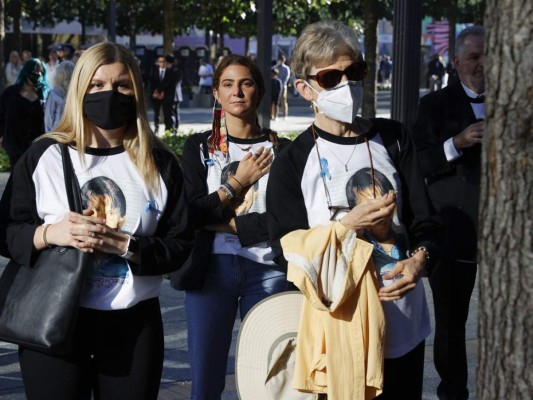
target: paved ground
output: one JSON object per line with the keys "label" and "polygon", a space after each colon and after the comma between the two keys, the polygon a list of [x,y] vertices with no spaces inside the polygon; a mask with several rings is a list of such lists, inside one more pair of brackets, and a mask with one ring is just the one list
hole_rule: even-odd
{"label": "paved ground", "polygon": [[[165,280],[162,291],[161,302],[165,333],[165,358],[159,400],[187,400],[190,390],[190,375],[186,342],[187,338],[186,319],[184,308],[183,293],[173,290]],[[25,399],[15,346],[0,342],[0,400],[21,400]],[[290,99],[289,119],[273,121],[271,128],[283,132],[301,131],[308,127],[312,119],[311,111],[307,105],[299,99]],[[473,295],[467,328],[467,347],[469,359],[471,399],[475,399],[474,384],[477,348],[477,315],[478,291],[476,286]],[[182,121],[180,131],[187,133],[210,129],[211,109],[182,109],[181,117]],[[431,335],[427,341],[425,370],[424,375],[424,400],[437,400],[435,393],[438,378],[432,363],[433,339]],[[237,321],[233,334],[234,338],[227,370],[226,389],[222,400],[237,400],[234,379],[235,343],[239,325]],[[378,98],[378,116],[389,117],[388,107],[390,100],[390,92],[380,92]],[[8,173],[0,173],[0,192],[2,192],[8,177]],[[0,272],[8,260],[0,257]],[[430,304],[431,302],[430,291],[425,278],[424,281]]]}

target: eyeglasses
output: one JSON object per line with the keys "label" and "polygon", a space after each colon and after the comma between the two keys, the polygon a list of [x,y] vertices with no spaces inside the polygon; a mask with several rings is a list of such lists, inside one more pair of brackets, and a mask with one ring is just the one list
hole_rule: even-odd
{"label": "eyeglasses", "polygon": [[333,69],[328,69],[317,72],[315,75],[307,75],[307,79],[315,79],[320,86],[325,89],[333,88],[341,82],[343,76],[345,76],[351,81],[360,81],[364,79],[367,73],[368,67],[366,61],[356,61],[343,70]]}

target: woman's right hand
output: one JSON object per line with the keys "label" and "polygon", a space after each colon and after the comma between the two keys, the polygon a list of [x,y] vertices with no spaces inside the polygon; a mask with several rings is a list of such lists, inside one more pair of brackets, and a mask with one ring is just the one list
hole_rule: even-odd
{"label": "woman's right hand", "polygon": [[[100,217],[92,216],[93,210],[84,210],[82,214],[71,212],[67,213],[60,221],[54,224],[50,224],[46,232],[46,239],[49,245],[64,246],[70,246],[79,249],[80,251],[92,253],[93,249],[96,245],[102,245],[102,239],[98,238],[98,234],[106,233],[105,219]],[[44,228],[40,226],[40,233],[36,232],[37,239],[42,242],[42,233]],[[43,243],[42,249],[45,247],[45,243]]]}
{"label": "woman's right hand", "polygon": [[242,184],[243,189],[252,185],[264,175],[270,171],[273,155],[270,149],[266,149],[261,147],[256,149],[254,154],[250,153],[246,154],[241,160],[234,176],[236,180]]}
{"label": "woman's right hand", "polygon": [[356,206],[340,220],[343,225],[350,229],[357,231],[369,228],[387,218],[390,218],[393,214],[396,203],[395,202],[395,195],[387,193],[386,195],[381,198],[368,200]]}

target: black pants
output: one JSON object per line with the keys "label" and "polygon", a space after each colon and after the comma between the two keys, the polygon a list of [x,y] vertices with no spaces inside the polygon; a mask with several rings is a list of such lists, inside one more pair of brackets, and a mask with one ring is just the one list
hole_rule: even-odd
{"label": "black pants", "polygon": [[423,384],[424,364],[425,341],[422,341],[412,350],[403,356],[392,359],[385,359],[384,368],[384,387],[382,393],[374,399],[379,400],[418,400],[422,399]]}
{"label": "black pants", "polygon": [[178,101],[176,101],[172,103],[172,113],[173,127],[176,133],[177,133],[179,126],[179,121],[180,117],[179,112],[179,108],[180,102]]}
{"label": "black pants", "polygon": [[166,131],[173,131],[174,127],[174,105],[173,101],[165,101],[162,103],[164,122]]}
{"label": "black pants", "polygon": [[19,358],[27,400],[90,400],[92,392],[95,400],[157,400],[162,372],[164,345],[162,321],[158,298],[153,298],[140,303],[130,309],[113,311],[102,311],[81,308],[76,329],[73,350],[68,356],[62,357],[52,356],[20,347]]}
{"label": "black pants", "polygon": [[439,261],[435,267],[429,280],[432,291],[435,313],[435,325],[434,358],[435,367],[441,379],[437,392],[439,399],[454,400],[461,400],[468,399],[467,381],[468,377],[465,336],[465,327],[468,316],[470,300],[475,283],[477,268],[476,263],[467,263],[456,261]]}

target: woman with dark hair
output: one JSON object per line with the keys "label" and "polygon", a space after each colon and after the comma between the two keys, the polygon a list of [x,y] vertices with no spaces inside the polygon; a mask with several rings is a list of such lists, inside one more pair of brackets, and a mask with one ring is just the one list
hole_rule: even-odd
{"label": "woman with dark hair", "polygon": [[47,97],[48,89],[45,64],[37,58],[31,58],[24,65],[18,76],[16,83],[6,88],[0,97],[0,137],[1,143],[9,157],[12,168],[33,140],[45,132],[44,125],[44,103]]}
{"label": "woman with dark hair", "polygon": [[[285,270],[274,262],[266,226],[265,203],[268,175],[273,158],[289,140],[278,138],[275,132],[262,129],[257,122],[257,110],[265,91],[263,78],[257,66],[248,58],[238,55],[229,55],[220,62],[213,76],[213,94],[216,100],[212,130],[191,136],[185,144],[182,161],[186,190],[193,226],[199,231],[195,246],[201,245],[205,261],[193,256],[198,253],[193,249],[192,265],[195,277],[201,276],[201,281],[184,280],[177,286],[188,290],[185,297],[188,322],[188,346],[192,375],[191,400],[219,400],[224,388],[227,362],[233,328],[238,308],[242,319],[252,306],[267,296],[287,289]],[[253,202],[246,211],[238,209],[252,190]],[[233,163],[239,164],[235,172],[230,172]]]}
{"label": "woman with dark hair", "polygon": [[[74,69],[63,116],[54,132],[44,135],[32,144],[15,167],[2,198],[0,237],[6,238],[8,254],[22,268],[32,268],[43,249],[54,247],[71,247],[88,254],[75,326],[70,338],[72,345],[65,354],[53,355],[23,345],[19,345],[19,359],[27,400],[70,399],[157,400],[164,358],[164,335],[159,299],[163,275],[179,268],[188,257],[192,240],[182,174],[176,157],[149,128],[140,71],[129,49],[110,42],[102,42],[93,46],[83,53]],[[80,185],[83,209],[82,213],[70,212],[65,185],[61,150],[67,147],[74,173]]]}

